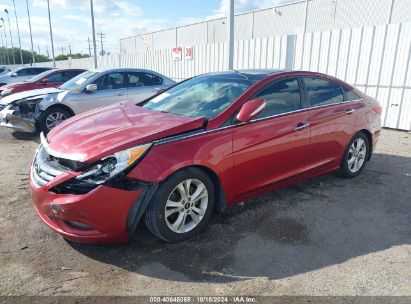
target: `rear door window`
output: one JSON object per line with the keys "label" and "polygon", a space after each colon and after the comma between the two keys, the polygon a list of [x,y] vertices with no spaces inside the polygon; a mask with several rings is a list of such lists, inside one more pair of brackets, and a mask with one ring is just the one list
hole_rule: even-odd
{"label": "rear door window", "polygon": [[342,102],[344,101],[344,98],[342,90],[340,86],[330,81],[326,80],[322,78],[312,77],[302,77],[306,88],[309,101],[311,107],[327,105]]}
{"label": "rear door window", "polygon": [[133,87],[150,86],[161,85],[163,81],[163,79],[155,75],[149,73],[139,72],[129,72],[127,73],[128,79],[128,87]]}

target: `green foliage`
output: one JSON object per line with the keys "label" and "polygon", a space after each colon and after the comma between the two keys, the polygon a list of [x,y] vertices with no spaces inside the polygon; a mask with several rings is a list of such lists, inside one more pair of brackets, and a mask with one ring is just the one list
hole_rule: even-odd
{"label": "green foliage", "polygon": [[[90,57],[88,54],[84,54],[76,53],[77,54],[72,54],[71,57],[73,59],[87,58]],[[62,60],[69,60],[67,59],[71,56],[69,54],[65,54],[65,55],[62,54],[55,57],[56,62],[57,61]]]}
{"label": "green foliage", "polygon": [[[0,47],[0,64],[3,65],[8,65],[6,64],[12,65],[14,64],[13,59],[13,54],[14,52],[14,58],[16,66],[17,65],[21,64],[20,51],[18,48],[13,48],[13,52],[11,48]],[[31,51],[23,50],[22,49],[23,64],[32,64],[32,55]],[[51,61],[51,58],[35,52],[35,62],[46,62]],[[72,59],[86,58],[90,56],[87,54],[83,54],[77,53],[71,55]],[[61,60],[67,60],[69,55],[58,55],[55,59],[56,61]]]}

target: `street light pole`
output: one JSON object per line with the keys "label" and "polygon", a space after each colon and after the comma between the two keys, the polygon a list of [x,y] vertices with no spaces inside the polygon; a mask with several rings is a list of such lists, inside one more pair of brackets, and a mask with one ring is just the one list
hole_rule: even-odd
{"label": "street light pole", "polygon": [[9,27],[10,38],[11,42],[11,47],[13,62],[14,66],[16,64],[15,59],[14,52],[13,41],[11,29],[10,22],[9,14],[7,9],[4,10],[7,15]]}
{"label": "street light pole", "polygon": [[14,9],[16,21],[17,30],[18,34],[19,47],[20,53],[21,64],[23,65],[23,59],[21,46],[21,42],[19,29],[17,13],[15,4],[15,0],[13,0]]}
{"label": "street light pole", "polygon": [[28,0],[26,0],[27,12],[28,16],[28,20],[30,33],[31,44],[32,56],[33,64],[35,67],[35,56],[33,44],[32,31],[31,27],[30,14],[29,9]]}
{"label": "street light pole", "polygon": [[92,23],[92,30],[93,38],[94,56],[94,66],[96,70],[98,66],[97,63],[97,56],[96,39],[95,30],[94,15],[93,4],[93,0],[90,0],[91,15]]}
{"label": "street light pole", "polygon": [[5,26],[4,20],[5,19],[1,18],[0,19],[1,20],[3,24],[3,28],[5,39],[5,48],[6,46],[5,51],[7,60],[7,64],[10,64],[9,56],[8,51],[7,38]]}
{"label": "street light pole", "polygon": [[49,25],[50,34],[51,42],[52,51],[53,63],[53,67],[56,67],[54,52],[54,46],[52,30],[51,21],[50,9],[49,0],[47,0],[48,11]]}
{"label": "street light pole", "polygon": [[227,56],[227,64],[228,70],[232,70],[233,69],[234,45],[234,0],[229,0],[229,9],[227,19],[227,43],[228,47]]}
{"label": "street light pole", "polygon": [[[5,60],[5,56],[3,51],[1,53],[1,57],[0,57],[2,64],[6,64]],[[3,36],[0,30],[1,44],[1,49],[3,50],[4,46]],[[0,26],[1,28],[1,24]]]}

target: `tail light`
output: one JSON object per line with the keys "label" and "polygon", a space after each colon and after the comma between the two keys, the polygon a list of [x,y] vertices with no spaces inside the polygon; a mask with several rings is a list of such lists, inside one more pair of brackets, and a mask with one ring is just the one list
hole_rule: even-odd
{"label": "tail light", "polygon": [[373,109],[377,114],[381,116],[382,114],[382,110],[383,110],[381,106],[381,105],[378,104],[374,106]]}

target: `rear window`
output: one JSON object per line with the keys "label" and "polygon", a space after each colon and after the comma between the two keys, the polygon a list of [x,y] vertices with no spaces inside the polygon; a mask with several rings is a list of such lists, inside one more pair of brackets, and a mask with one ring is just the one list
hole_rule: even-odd
{"label": "rear window", "polygon": [[351,90],[347,88],[343,88],[345,96],[345,101],[359,100],[362,99],[360,96],[356,94]]}
{"label": "rear window", "polygon": [[303,77],[307,92],[309,100],[311,106],[319,106],[337,103],[344,101],[344,96],[340,86],[330,81],[321,78],[313,77]]}

